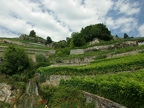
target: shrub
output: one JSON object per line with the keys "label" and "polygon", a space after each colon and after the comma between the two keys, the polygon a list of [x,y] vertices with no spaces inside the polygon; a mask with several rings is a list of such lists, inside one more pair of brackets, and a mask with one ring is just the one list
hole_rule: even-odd
{"label": "shrub", "polygon": [[6,74],[11,75],[18,73],[22,73],[22,72],[30,67],[30,62],[28,56],[23,49],[14,47],[15,46],[9,46],[6,51],[4,55],[4,62],[3,62],[1,71]]}

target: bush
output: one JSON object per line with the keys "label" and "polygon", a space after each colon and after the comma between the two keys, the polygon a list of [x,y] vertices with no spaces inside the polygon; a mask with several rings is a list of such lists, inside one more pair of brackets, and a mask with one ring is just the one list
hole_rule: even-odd
{"label": "bush", "polygon": [[46,86],[40,86],[40,93],[43,99],[50,100],[52,98],[54,91],[55,93],[56,88],[48,85],[44,85]]}
{"label": "bush", "polygon": [[4,55],[4,62],[2,63],[2,67],[1,71],[6,74],[11,75],[19,73],[23,73],[22,72],[30,67],[30,62],[28,56],[23,49],[14,47],[15,46],[9,46],[6,51]]}
{"label": "bush", "polygon": [[43,54],[39,54],[37,55],[36,56],[36,61],[39,62],[46,62],[46,58]]}
{"label": "bush", "polygon": [[24,93],[26,89],[26,82],[14,82],[13,84],[14,88],[22,90]]}

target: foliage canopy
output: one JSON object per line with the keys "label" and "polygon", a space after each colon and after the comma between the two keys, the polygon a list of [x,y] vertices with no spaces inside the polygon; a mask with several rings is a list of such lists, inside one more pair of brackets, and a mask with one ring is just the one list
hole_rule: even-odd
{"label": "foliage canopy", "polygon": [[106,26],[106,25],[100,23],[100,24],[91,25],[87,26],[86,27],[81,29],[80,33],[76,32],[72,33],[71,36],[71,41],[73,42],[74,46],[79,47],[85,45],[86,43],[91,41],[95,38],[97,38],[101,40],[108,41],[112,39],[111,33]]}
{"label": "foliage canopy", "polygon": [[23,49],[14,47],[15,46],[9,46],[6,51],[4,55],[4,61],[2,65],[2,72],[6,74],[11,75],[18,73],[20,73],[29,68],[30,66],[30,64],[28,56]]}
{"label": "foliage canopy", "polygon": [[52,41],[51,37],[48,36],[46,41],[45,44],[49,44],[53,42]]}
{"label": "foliage canopy", "polygon": [[29,36],[34,37],[36,37],[36,32],[33,30],[31,30]]}

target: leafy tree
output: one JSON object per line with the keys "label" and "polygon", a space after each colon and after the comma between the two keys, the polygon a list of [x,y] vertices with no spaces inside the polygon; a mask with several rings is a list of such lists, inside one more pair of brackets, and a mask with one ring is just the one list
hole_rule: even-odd
{"label": "leafy tree", "polygon": [[56,54],[58,57],[66,55],[69,55],[70,53],[70,48],[68,47],[64,48],[62,48],[57,50],[56,53]]}
{"label": "leafy tree", "polygon": [[71,39],[72,38],[66,37],[66,41],[68,45],[70,45]]}
{"label": "leafy tree", "polygon": [[36,56],[36,60],[37,62],[35,66],[36,68],[43,67],[51,65],[50,64],[49,60],[42,54],[37,54]]}
{"label": "leafy tree", "polygon": [[82,34],[75,32],[71,34],[73,35],[72,36],[73,40],[72,38],[73,42],[74,46],[75,46],[79,47],[84,45],[85,44],[85,40],[83,36],[82,35]]}
{"label": "leafy tree", "polygon": [[36,37],[36,32],[33,30],[31,30],[29,36],[32,37]]}
{"label": "leafy tree", "polygon": [[9,46],[6,51],[4,55],[4,61],[2,65],[2,69],[1,71],[6,74],[11,75],[18,73],[21,73],[22,72],[30,67],[30,62],[28,56],[23,49],[14,47],[15,46]]}
{"label": "leafy tree", "polygon": [[124,38],[129,38],[129,37],[125,32],[124,34]]}
{"label": "leafy tree", "polygon": [[52,41],[51,37],[48,36],[46,41],[45,44],[49,44],[53,42]]}
{"label": "leafy tree", "polygon": [[59,48],[57,49],[62,48],[68,47],[68,43],[64,40],[60,40],[59,42],[55,43],[54,47],[55,45],[55,48]]}
{"label": "leafy tree", "polygon": [[80,33],[76,32],[73,32],[71,35],[71,39],[70,44],[74,43],[72,44],[77,47],[78,47],[82,46],[91,41],[95,39],[93,38],[97,38],[101,40],[108,41],[112,39],[113,39],[111,35],[111,33],[106,26],[106,25],[100,23],[100,24],[91,25],[87,26],[86,27],[81,29]]}
{"label": "leafy tree", "polygon": [[82,37],[83,38],[87,41],[85,42],[90,42],[91,41],[95,38],[98,38],[102,40],[108,41],[112,39],[111,34],[111,33],[105,25],[100,23],[100,24],[91,25],[87,26],[84,28],[83,27],[81,31]]}
{"label": "leafy tree", "polygon": [[88,25],[90,26],[86,26],[85,28],[82,28],[80,33],[82,34],[86,41],[87,42],[91,41],[93,39],[91,38],[92,34],[91,31],[92,25]]}

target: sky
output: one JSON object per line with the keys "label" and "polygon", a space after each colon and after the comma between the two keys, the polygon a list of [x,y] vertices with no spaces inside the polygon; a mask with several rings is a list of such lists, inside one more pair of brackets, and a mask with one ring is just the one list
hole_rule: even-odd
{"label": "sky", "polygon": [[18,37],[22,34],[29,34],[31,30],[35,31],[37,36],[39,36],[45,39],[49,36],[50,36],[53,41],[58,41],[67,39],[65,38],[67,37],[71,37],[71,33],[74,32],[80,32],[81,28],[83,28],[89,25],[94,24],[102,23],[106,25],[106,27],[110,30],[112,35],[118,35],[119,37],[123,37],[123,34],[126,33],[131,37],[144,37],[144,0],[0,0],[0,37],[5,37],[9,38]]}

